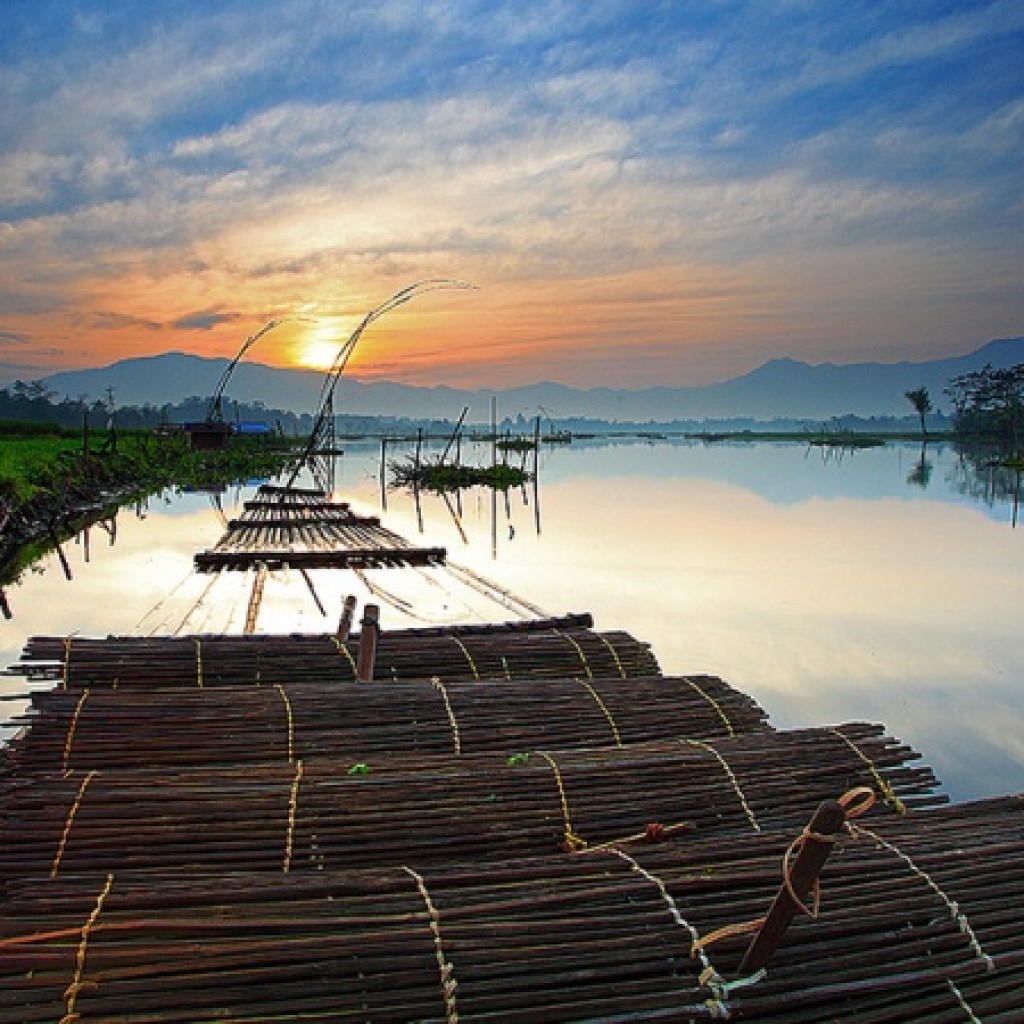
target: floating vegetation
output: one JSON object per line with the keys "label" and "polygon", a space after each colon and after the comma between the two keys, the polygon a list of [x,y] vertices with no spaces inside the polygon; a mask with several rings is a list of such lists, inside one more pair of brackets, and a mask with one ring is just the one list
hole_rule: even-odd
{"label": "floating vegetation", "polygon": [[536,450],[536,442],[531,439],[522,437],[502,439],[496,442],[496,448],[504,452],[515,452],[524,453]]}
{"label": "floating vegetation", "polygon": [[864,449],[884,446],[886,442],[884,438],[871,435],[860,434],[848,431],[844,431],[837,433],[827,433],[822,435],[809,437],[807,443],[813,446],[846,449]]}
{"label": "floating vegetation", "polygon": [[400,462],[396,461],[389,464],[393,485],[445,493],[475,486],[483,486],[503,491],[523,485],[532,479],[532,473],[518,467],[501,464],[482,467],[440,462],[416,462],[413,458]]}

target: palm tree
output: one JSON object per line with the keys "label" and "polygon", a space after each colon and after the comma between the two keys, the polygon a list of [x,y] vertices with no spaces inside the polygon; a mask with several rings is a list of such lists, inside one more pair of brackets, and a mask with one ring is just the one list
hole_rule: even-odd
{"label": "palm tree", "polygon": [[929,392],[925,386],[917,389],[905,392],[905,396],[912,405],[919,416],[920,420],[922,441],[926,441],[926,425],[925,418],[928,413],[932,411],[933,407]]}

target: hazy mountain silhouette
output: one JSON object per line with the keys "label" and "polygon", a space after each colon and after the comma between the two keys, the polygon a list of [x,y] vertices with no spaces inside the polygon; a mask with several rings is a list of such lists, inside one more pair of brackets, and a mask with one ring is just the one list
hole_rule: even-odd
{"label": "hazy mountain silhouette", "polygon": [[[362,415],[456,418],[465,404],[471,407],[470,421],[487,421],[491,394],[497,394],[500,415],[532,417],[541,406],[554,418],[573,416],[632,422],[718,419],[745,417],[765,420],[779,418],[828,420],[835,416],[904,416],[912,413],[904,392],[926,386],[938,411],[950,409],[943,391],[952,377],[990,364],[999,368],[1024,363],[1024,337],[993,341],[963,356],[925,362],[834,364],[813,365],[788,358],[775,359],[740,377],[706,386],[629,390],[602,388],[582,390],[548,382],[498,391],[412,386],[388,382],[366,383],[344,376],[336,391],[335,412]],[[60,396],[103,398],[112,387],[116,405],[166,404],[193,396],[210,396],[229,361],[176,353],[124,360],[103,368],[57,373],[45,380]],[[324,376],[319,372],[279,369],[252,362],[238,365],[226,390],[226,398],[301,412],[314,412]]]}

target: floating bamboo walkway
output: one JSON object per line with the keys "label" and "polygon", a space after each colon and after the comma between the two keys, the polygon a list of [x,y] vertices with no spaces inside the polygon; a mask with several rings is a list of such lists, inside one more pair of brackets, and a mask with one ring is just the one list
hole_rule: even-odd
{"label": "floating bamboo walkway", "polygon": [[195,554],[195,567],[200,572],[215,572],[223,570],[278,569],[288,566],[299,569],[325,568],[358,569],[418,565],[439,565],[445,563],[446,551],[442,547],[417,547],[381,525],[379,518],[356,515],[347,503],[331,502],[323,491],[263,485],[256,498],[245,503],[242,517],[229,522],[226,531],[214,548]]}
{"label": "floating bamboo walkway", "polygon": [[880,786],[891,807],[903,810],[945,803],[931,770],[908,766],[918,755],[870,724],[782,733],[754,733],[712,743],[691,739],[608,748],[520,752],[510,756],[388,757],[373,761],[297,760],[292,764],[250,764],[180,770],[80,770],[41,776],[0,791],[0,827],[8,840],[0,857],[0,877],[133,869],[172,871],[290,871],[451,863],[458,860],[507,859],[599,845],[654,828],[694,840],[720,833],[755,833],[784,824],[799,830],[811,805],[857,785]]}
{"label": "floating bamboo walkway", "polygon": [[793,833],[772,831],[707,841],[624,842],[595,851],[506,861],[336,872],[150,875],[111,871],[12,883],[0,925],[0,1020],[49,1021],[418,1021],[544,1024],[569,1021],[750,1020],[795,1024],[841,1020],[845,1023],[1019,1021],[1024,971],[1019,929],[1024,910],[1024,806],[1016,798],[850,824],[824,875],[819,918],[797,920],[766,972],[736,973],[747,939],[734,937],[701,946],[719,930],[758,918],[774,892]]}
{"label": "floating bamboo walkway", "polygon": [[[245,636],[197,635],[182,637],[32,637],[14,670],[30,676],[57,679],[61,688],[114,687],[120,689],[172,687],[252,686],[294,680],[334,684],[355,680],[361,633],[342,641],[332,634]],[[576,676],[583,678],[651,676],[660,671],[649,646],[622,632],[599,632],[579,626],[575,617],[542,620],[533,628],[502,628],[382,631],[377,642],[374,679],[395,681],[436,676],[444,680],[498,680]]]}
{"label": "floating bamboo walkway", "polygon": [[648,645],[623,632],[597,632],[588,614],[500,624],[380,632],[375,605],[366,606],[360,634],[350,637],[351,597],[335,635],[253,636],[266,571],[278,567],[441,564],[442,549],[418,549],[319,492],[264,487],[214,549],[196,557],[201,571],[257,570],[244,637],[33,637],[14,670],[34,683],[20,731],[0,758],[0,1024],[349,1021],[376,1024],[637,1024],[644,1021],[750,1020],[791,1024],[973,1024],[1024,1020],[1024,798],[1008,797],[950,807],[917,753],[873,723],[777,732],[754,700],[712,675],[663,676]]}
{"label": "floating bamboo walkway", "polygon": [[100,688],[77,691],[52,690],[32,693],[25,734],[11,743],[5,757],[9,770],[25,773],[307,760],[314,757],[379,763],[400,754],[435,755],[488,752],[508,756],[533,749],[610,746],[647,740],[688,738],[714,740],[768,728],[765,711],[750,698],[716,677],[678,677],[431,682],[376,684],[290,682],[253,687],[197,687],[153,690]]}

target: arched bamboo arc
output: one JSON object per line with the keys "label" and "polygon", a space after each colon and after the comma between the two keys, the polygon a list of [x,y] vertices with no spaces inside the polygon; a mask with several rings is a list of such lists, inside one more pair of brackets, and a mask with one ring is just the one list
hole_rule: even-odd
{"label": "arched bamboo arc", "polygon": [[439,278],[421,280],[398,291],[365,315],[360,323],[340,348],[323,381],[318,402],[318,408],[309,440],[288,481],[287,487],[293,486],[301,470],[311,459],[317,447],[317,441],[323,430],[327,416],[333,412],[333,400],[338,381],[347,366],[364,331],[374,322],[393,310],[419,296],[436,290],[465,290],[476,289],[474,285],[454,279]]}
{"label": "arched bamboo arc", "polygon": [[247,338],[234,357],[229,363],[223,372],[213,392],[207,414],[207,422],[222,422],[223,416],[221,405],[224,392],[231,377],[245,354],[264,336],[283,324],[291,322],[308,321],[308,317],[286,316],[272,320],[267,323],[255,334]]}

